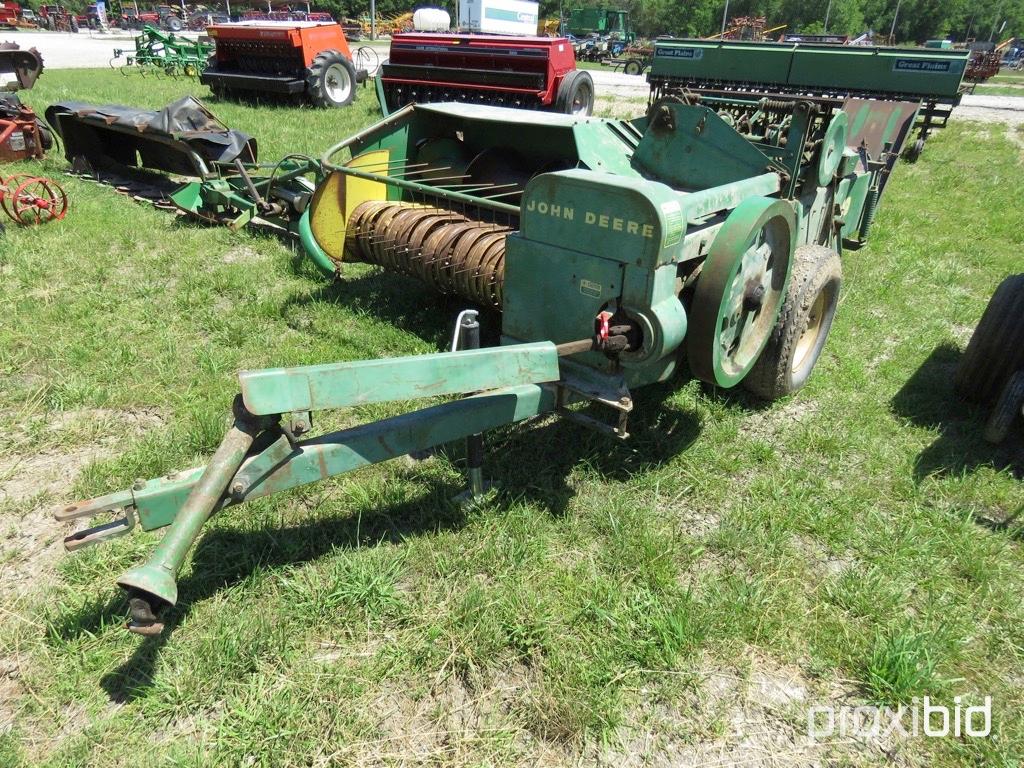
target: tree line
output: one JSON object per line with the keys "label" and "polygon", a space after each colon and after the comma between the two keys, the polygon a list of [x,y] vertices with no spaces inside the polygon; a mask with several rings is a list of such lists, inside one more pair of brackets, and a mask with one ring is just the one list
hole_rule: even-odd
{"label": "tree line", "polygon": [[[960,42],[970,38],[999,41],[1016,36],[1024,36],[1024,0],[731,0],[728,16],[765,16],[769,27],[786,24],[786,31],[816,33],[825,31],[825,20],[828,15],[828,32],[854,36],[871,29],[887,36],[896,18],[894,34],[898,42],[921,43],[928,39],[947,38]],[[724,0],[541,0],[541,17],[567,16],[572,8],[592,6],[630,10],[634,28],[643,37],[653,37],[663,34],[704,38],[719,31],[725,6]],[[357,17],[369,11],[369,0],[324,0],[312,3],[339,16]],[[412,10],[407,0],[377,0],[377,14],[395,15]],[[414,7],[443,7],[455,16],[452,2],[418,3]]]}
{"label": "tree line", "polygon": [[[887,36],[895,21],[895,40],[902,43],[921,43],[928,39],[947,38],[960,42],[970,39],[999,41],[1012,37],[1024,37],[1024,0],[730,0],[727,16],[764,16],[769,27],[786,24],[786,31],[814,34],[824,32],[854,36],[870,30]],[[567,17],[571,9],[590,6],[630,10],[633,28],[640,36],[652,38],[662,34],[690,37],[706,37],[720,30],[726,0],[541,0],[541,17],[548,18]],[[356,18],[369,13],[370,0],[311,0],[312,9],[327,11],[337,18]],[[442,7],[454,16],[454,0],[412,3],[408,0],[376,0],[377,14],[384,16],[396,16],[418,7]],[[274,6],[289,4],[304,9],[306,0],[272,0]],[[68,0],[67,5],[76,11],[82,11],[89,0]],[[120,12],[121,1],[115,0],[106,5],[115,12]],[[235,13],[247,5],[240,1],[231,5]],[[265,8],[265,1],[252,0],[252,7]],[[40,0],[31,0],[24,5],[37,8]],[[150,6],[148,2],[139,2],[139,8]],[[209,2],[207,7],[216,8],[219,3]],[[179,2],[171,0],[170,5],[177,7]]]}

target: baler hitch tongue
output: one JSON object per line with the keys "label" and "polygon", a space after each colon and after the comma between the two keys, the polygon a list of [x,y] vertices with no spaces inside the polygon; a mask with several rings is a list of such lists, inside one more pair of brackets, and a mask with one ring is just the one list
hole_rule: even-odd
{"label": "baler hitch tongue", "polygon": [[[145,530],[170,526],[148,561],[127,571],[116,582],[127,592],[131,613],[130,630],[147,636],[162,631],[161,612],[178,601],[177,575],[208,518],[224,507],[332,477],[372,464],[458,440],[474,438],[492,429],[556,410],[554,383],[560,381],[559,348],[549,341],[398,358],[243,372],[240,376],[241,394],[235,398],[233,424],[207,466],[146,482],[138,480],[132,489],[66,507],[54,516],[61,521],[121,511],[123,518],[69,536],[64,543],[70,551],[127,533],[138,523]],[[468,396],[336,432],[301,440],[311,411],[451,395]],[[596,349],[599,338],[584,342]]]}
{"label": "baler hitch tongue", "polygon": [[123,513],[123,517],[73,533],[63,539],[66,551],[75,551],[85,547],[127,534],[135,527],[136,521],[133,491],[122,491],[84,502],[80,502],[70,505],[55,513],[54,517],[57,521],[62,522],[109,513]]}

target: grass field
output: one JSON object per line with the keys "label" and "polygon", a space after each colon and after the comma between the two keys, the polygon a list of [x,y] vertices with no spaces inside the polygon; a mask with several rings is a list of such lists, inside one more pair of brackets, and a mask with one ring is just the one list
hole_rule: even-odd
{"label": "grass field", "polygon": [[[357,265],[330,286],[286,245],[271,237],[196,226],[81,180],[65,179],[72,207],[66,221],[0,238],[0,430],[0,766],[657,765],[755,766],[786,765],[1018,766],[1024,756],[1024,685],[1021,441],[993,449],[981,440],[985,413],[954,398],[950,380],[971,331],[999,280],[1021,268],[1021,150],[1000,126],[954,122],[932,139],[920,163],[898,166],[867,247],[844,255],[845,286],[831,339],[807,389],[770,407],[684,379],[639,391],[631,440],[621,445],[567,422],[548,420],[490,434],[486,471],[502,488],[490,501],[468,510],[448,503],[464,483],[453,460],[399,461],[227,511],[211,521],[181,579],[180,599],[163,637],[145,640],[122,629],[126,608],[113,579],[148,554],[159,535],[137,534],[73,556],[62,554],[52,508],[205,461],[225,430],[237,369],[431,352],[445,345],[456,310],[412,282]],[[806,713],[814,704],[909,704],[925,694],[947,704],[993,702],[990,738],[809,739]],[[258,137],[263,158],[319,150],[374,120],[373,91],[363,90],[353,108],[337,112],[213,103],[225,122]],[[113,72],[51,72],[24,98],[38,108],[62,98],[160,107],[186,90],[183,81],[126,79]],[[318,428],[379,418],[407,405],[357,408],[321,421]],[[64,162],[55,151],[41,168],[58,177]]]}
{"label": "grass field", "polygon": [[1024,98],[1024,85],[1021,84],[996,82],[995,84],[978,84],[975,88],[974,93],[981,95],[1011,96]]}

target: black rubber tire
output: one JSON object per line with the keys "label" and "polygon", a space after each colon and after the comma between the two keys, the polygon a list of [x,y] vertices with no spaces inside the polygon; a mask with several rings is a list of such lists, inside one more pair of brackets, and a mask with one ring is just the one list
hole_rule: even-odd
{"label": "black rubber tire", "polygon": [[[564,77],[558,88],[555,101],[555,112],[588,116],[592,115],[595,98],[594,85],[591,75],[586,70],[573,70]],[[573,105],[582,99],[582,103],[574,110]]]}
{"label": "black rubber tire", "polygon": [[1000,283],[988,304],[965,350],[954,379],[954,386],[959,396],[972,402],[987,403],[994,401],[1005,386],[1011,374],[1024,367],[1024,273],[1007,277]]}
{"label": "black rubber tire", "polygon": [[987,422],[983,435],[985,440],[994,444],[999,444],[1006,439],[1012,426],[1021,416],[1022,406],[1024,406],[1024,370],[1018,370],[1010,376],[999,397]]}
{"label": "black rubber tire", "polygon": [[[760,398],[770,401],[792,394],[804,386],[813,370],[825,344],[836,310],[842,279],[842,270],[839,256],[833,249],[820,245],[804,245],[797,248],[794,255],[794,265],[782,310],[766,346],[757,361],[741,383],[745,388]],[[817,320],[818,331],[812,348],[805,352],[798,368],[793,368],[799,343],[811,320],[812,310],[816,308],[819,296],[823,296],[823,306],[818,307],[820,314]]]}
{"label": "black rubber tire", "polygon": [[36,122],[39,132],[41,148],[45,151],[49,151],[53,146],[53,136],[51,131],[42,121],[37,118]]}
{"label": "black rubber tire", "polygon": [[165,20],[164,24],[167,30],[174,32],[180,32],[183,28],[183,22],[178,16],[168,16]]}
{"label": "black rubber tire", "polygon": [[633,59],[626,62],[623,67],[623,73],[629,75],[641,75],[643,71],[643,63],[639,60]]}
{"label": "black rubber tire", "polygon": [[76,18],[72,16],[70,19],[70,31],[73,33],[79,33],[79,25]]}
{"label": "black rubber tire", "polygon": [[[306,97],[315,106],[329,108],[345,107],[352,102],[355,96],[356,86],[356,74],[354,66],[341,52],[334,50],[328,50],[322,52],[315,57],[307,72],[306,80],[307,84]],[[331,95],[328,78],[343,70],[348,79],[348,85],[347,92],[340,98]]]}
{"label": "black rubber tire", "polygon": [[905,149],[903,153],[903,160],[911,164],[917,162],[923,152],[925,141],[923,138],[918,138],[913,144],[909,144]]}

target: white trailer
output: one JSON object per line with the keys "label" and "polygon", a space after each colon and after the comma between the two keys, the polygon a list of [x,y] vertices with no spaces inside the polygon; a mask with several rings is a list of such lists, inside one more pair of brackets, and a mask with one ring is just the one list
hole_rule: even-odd
{"label": "white trailer", "polygon": [[459,0],[459,30],[491,34],[536,36],[538,28],[539,6],[538,2],[529,2],[525,0]]}

